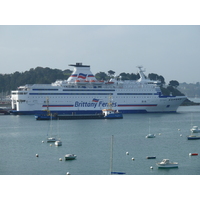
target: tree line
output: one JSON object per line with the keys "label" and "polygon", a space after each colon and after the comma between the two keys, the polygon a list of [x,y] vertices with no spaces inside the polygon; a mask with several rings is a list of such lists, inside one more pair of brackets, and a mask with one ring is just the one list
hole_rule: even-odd
{"label": "tree line", "polygon": [[187,96],[191,98],[200,98],[200,82],[192,83],[187,83],[183,82],[185,83],[180,83],[179,88],[179,90],[185,94]]}
{"label": "tree line", "polygon": [[[2,92],[5,94],[10,94],[11,89],[12,90],[16,90],[18,86],[22,86],[26,84],[50,84],[56,81],[57,80],[64,80],[68,79],[72,72],[72,71],[68,69],[64,70],[56,69],[52,69],[48,67],[41,67],[39,66],[35,68],[31,68],[29,71],[21,72],[16,71],[16,72],[9,74],[0,74],[0,93]],[[164,83],[165,85],[165,80],[163,76],[152,73],[150,73],[147,77],[151,80],[156,80],[161,81],[161,87],[163,91],[165,94],[176,93],[177,88],[179,85],[178,81],[173,80],[169,82],[168,86],[167,87],[163,87]],[[113,77],[114,77],[115,73],[113,70],[109,70],[107,73],[103,72],[99,72],[95,74],[96,79],[99,80],[108,80]],[[140,74],[129,73],[121,72],[118,77],[122,80],[138,80],[140,76],[138,75]]]}
{"label": "tree line", "polygon": [[14,90],[18,88],[16,87],[22,86],[26,84],[49,84],[56,81],[56,80],[67,79],[73,71],[69,70],[68,69],[63,71],[58,69],[53,69],[46,67],[47,68],[39,67],[34,68],[36,69],[32,68],[28,71],[22,72],[21,73],[17,71],[11,74],[0,74],[0,92],[8,93],[9,92],[12,90]]}

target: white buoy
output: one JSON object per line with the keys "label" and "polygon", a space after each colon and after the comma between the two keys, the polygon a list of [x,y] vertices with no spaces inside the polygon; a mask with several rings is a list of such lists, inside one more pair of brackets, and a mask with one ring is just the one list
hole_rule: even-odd
{"label": "white buoy", "polygon": [[36,153],[36,157],[39,157],[38,153],[37,155]]}
{"label": "white buoy", "polygon": [[180,134],[180,137],[182,137],[182,134]]}
{"label": "white buoy", "polygon": [[129,152],[126,152],[126,155],[129,155]]}
{"label": "white buoy", "polygon": [[181,129],[178,129],[178,131],[181,131]]}
{"label": "white buoy", "polygon": [[62,158],[59,158],[59,161],[62,161]]}
{"label": "white buoy", "polygon": [[44,141],[41,142],[44,143]]}
{"label": "white buoy", "polygon": [[68,173],[67,171],[66,175],[70,175],[69,171]]}
{"label": "white buoy", "polygon": [[158,134],[161,135],[161,133]]}
{"label": "white buoy", "polygon": [[52,146],[52,144],[49,145]]}
{"label": "white buoy", "polygon": [[153,166],[150,166],[150,169],[153,169]]}
{"label": "white buoy", "polygon": [[135,160],[133,156],[132,159],[133,160]]}

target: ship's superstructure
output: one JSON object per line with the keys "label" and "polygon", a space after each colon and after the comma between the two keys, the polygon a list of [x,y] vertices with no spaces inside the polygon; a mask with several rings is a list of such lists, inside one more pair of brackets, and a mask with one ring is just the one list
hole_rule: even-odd
{"label": "ship's superstructure", "polygon": [[47,108],[52,112],[62,114],[77,113],[97,113],[102,112],[102,109],[108,108],[108,100],[111,95],[113,99],[112,108],[123,113],[169,112],[176,112],[178,106],[187,98],[184,96],[163,96],[159,85],[159,81],[154,81],[147,79],[141,66],[139,69],[140,78],[136,81],[123,81],[118,78],[113,78],[108,81],[98,81],[90,70],[90,66],[86,65],[82,65],[82,63],[77,63],[74,65],[69,65],[74,67],[74,70],[68,80],[58,80],[54,83],[50,84],[37,84],[21,86],[16,91],[12,91],[11,95],[13,114],[36,114],[44,112]]}

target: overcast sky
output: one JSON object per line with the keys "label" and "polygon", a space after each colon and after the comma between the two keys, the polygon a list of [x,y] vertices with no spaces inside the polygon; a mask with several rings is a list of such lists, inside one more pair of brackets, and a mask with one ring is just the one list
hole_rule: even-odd
{"label": "overcast sky", "polygon": [[111,26],[92,25],[90,26],[77,26],[66,25],[62,26],[0,26],[0,73],[12,73],[16,71],[22,72],[38,66],[62,69],[74,69],[67,65],[80,62],[91,66],[91,70],[94,74],[101,71],[104,72],[111,70],[115,71],[117,76],[120,72],[132,73],[137,73],[137,66],[142,66],[146,69],[146,73],[155,73],[163,76],[167,83],[171,80],[176,80],[180,82],[195,83],[200,81],[200,26],[140,26],[136,25],[120,26],[121,25]]}

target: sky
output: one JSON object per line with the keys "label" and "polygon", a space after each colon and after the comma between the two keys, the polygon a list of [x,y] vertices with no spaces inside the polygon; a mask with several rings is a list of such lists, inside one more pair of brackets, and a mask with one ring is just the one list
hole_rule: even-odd
{"label": "sky", "polygon": [[107,72],[112,69],[118,75],[123,72],[128,73],[137,73],[137,66],[143,66],[146,70],[146,74],[155,73],[164,77],[167,84],[170,80],[176,80],[180,82],[195,83],[200,81],[199,75],[200,69],[200,47],[199,4],[197,0],[186,1],[180,0],[150,0],[126,0],[122,1],[104,0],[98,1],[87,0],[83,1],[79,0],[72,1],[64,0],[51,1],[43,0],[37,0],[31,1],[19,0],[17,1],[12,0],[1,3],[0,22],[0,73],[4,74],[13,73],[16,71],[23,72],[39,66],[61,69],[74,69],[67,65],[79,62],[91,66],[91,71],[95,74],[98,72]]}
{"label": "sky", "polygon": [[39,26],[11,26],[7,26],[1,25],[0,30],[0,74],[13,73],[16,71],[23,72],[38,66],[45,67],[55,68],[63,70],[68,69],[74,69],[67,65],[79,62],[91,66],[91,70],[94,74],[98,72],[107,72],[112,69],[118,76],[121,72],[132,73],[137,73],[137,66],[143,66],[146,70],[146,74],[151,73],[155,73],[164,77],[167,83],[171,80],[176,80],[180,82],[195,83],[200,81],[200,26],[182,26],[174,25],[170,26],[154,25],[87,25]]}

